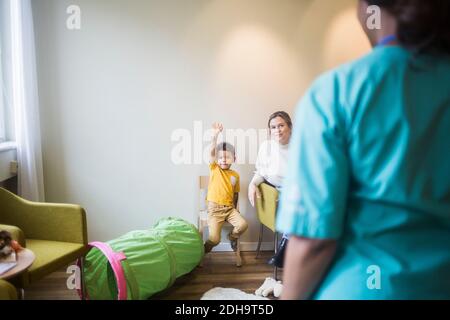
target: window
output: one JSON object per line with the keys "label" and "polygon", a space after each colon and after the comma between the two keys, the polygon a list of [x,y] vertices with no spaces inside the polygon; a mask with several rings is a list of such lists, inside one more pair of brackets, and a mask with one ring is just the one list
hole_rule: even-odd
{"label": "window", "polygon": [[1,29],[0,31],[0,143],[6,141],[6,114],[4,98],[5,97],[4,92],[4,85],[2,67],[2,63],[3,59],[2,58],[1,37]]}
{"label": "window", "polygon": [[9,93],[11,88],[6,80],[8,75],[8,69],[10,62],[8,65],[8,56],[5,52],[6,45],[5,34],[3,33],[5,29],[5,22],[3,8],[4,3],[0,2],[0,143],[7,141],[14,141],[14,114]]}

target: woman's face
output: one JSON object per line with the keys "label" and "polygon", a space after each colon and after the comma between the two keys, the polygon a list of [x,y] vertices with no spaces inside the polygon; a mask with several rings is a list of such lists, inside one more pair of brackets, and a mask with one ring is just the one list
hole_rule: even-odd
{"label": "woman's face", "polygon": [[284,145],[288,144],[291,136],[291,130],[288,125],[284,119],[280,117],[276,117],[270,121],[270,134],[272,138],[273,139],[279,143],[283,145]]}

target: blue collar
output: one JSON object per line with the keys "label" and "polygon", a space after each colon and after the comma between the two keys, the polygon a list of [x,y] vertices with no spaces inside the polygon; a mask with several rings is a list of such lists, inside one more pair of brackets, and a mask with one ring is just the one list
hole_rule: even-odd
{"label": "blue collar", "polygon": [[396,41],[397,39],[396,35],[389,35],[385,37],[378,42],[377,46],[384,46],[390,44],[392,42]]}

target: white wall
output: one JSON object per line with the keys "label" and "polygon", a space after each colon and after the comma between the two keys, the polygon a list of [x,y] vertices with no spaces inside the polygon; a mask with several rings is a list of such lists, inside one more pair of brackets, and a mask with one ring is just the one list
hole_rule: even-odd
{"label": "white wall", "polygon": [[[313,79],[324,70],[368,51],[368,45],[356,21],[353,0],[133,0],[33,0],[36,30],[46,196],[47,201],[79,203],[87,209],[90,240],[107,240],[133,229],[147,228],[163,216],[176,216],[195,222],[198,203],[197,176],[207,173],[207,165],[176,166],[171,162],[172,132],[179,128],[193,129],[193,122],[200,119],[207,127],[214,121],[222,121],[227,128],[265,128],[268,116],[280,106],[290,113]],[[250,231],[243,237],[243,242],[255,242],[259,230],[254,211],[245,199],[253,165],[236,165],[242,179],[241,212],[250,222]],[[72,4],[78,4],[82,11],[82,29],[70,32],[66,27],[66,8]]]}

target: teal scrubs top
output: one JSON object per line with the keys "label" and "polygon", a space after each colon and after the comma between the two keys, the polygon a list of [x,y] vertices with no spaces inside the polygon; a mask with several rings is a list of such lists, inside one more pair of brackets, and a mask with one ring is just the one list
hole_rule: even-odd
{"label": "teal scrubs top", "polygon": [[327,73],[315,81],[298,106],[290,148],[289,163],[277,219],[277,229],[288,234],[315,239],[337,239],[339,245],[334,260],[312,298],[317,299],[450,299],[450,58],[446,56],[417,56],[399,46],[377,47],[365,57]]}

